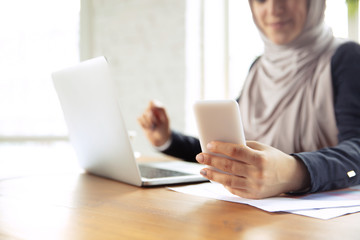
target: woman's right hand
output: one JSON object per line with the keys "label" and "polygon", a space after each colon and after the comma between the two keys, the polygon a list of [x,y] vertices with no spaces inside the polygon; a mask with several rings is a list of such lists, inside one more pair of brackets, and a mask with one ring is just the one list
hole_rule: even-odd
{"label": "woman's right hand", "polygon": [[158,101],[153,100],[149,102],[148,106],[145,110],[143,114],[137,119],[143,129],[148,139],[152,145],[159,147],[166,143],[170,138],[171,132],[169,124],[169,120],[165,109],[162,104]]}

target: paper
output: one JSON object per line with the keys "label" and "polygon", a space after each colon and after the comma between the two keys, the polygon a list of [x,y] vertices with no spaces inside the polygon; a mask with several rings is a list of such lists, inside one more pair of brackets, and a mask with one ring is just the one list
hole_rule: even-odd
{"label": "paper", "polygon": [[353,213],[360,212],[360,206],[356,206],[354,207],[346,207],[332,208],[316,209],[304,210],[294,211],[290,211],[290,213],[321,219],[326,220],[340,216],[347,214]]}
{"label": "paper", "polygon": [[215,199],[239,203],[246,204],[271,212],[288,212],[301,215],[323,219],[328,219],[346,214],[360,211],[360,185],[350,188],[333,191],[312,194],[299,197],[275,197],[258,200],[247,199],[236,196],[227,191],[221,184],[213,183],[202,183],[202,184],[183,186],[185,187],[172,187],[171,190],[188,194]]}

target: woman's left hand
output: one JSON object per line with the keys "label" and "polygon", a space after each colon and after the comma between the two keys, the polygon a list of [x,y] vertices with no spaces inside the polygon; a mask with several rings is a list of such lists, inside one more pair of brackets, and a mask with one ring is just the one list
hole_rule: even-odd
{"label": "woman's left hand", "polygon": [[[222,184],[232,193],[241,197],[247,198],[258,199],[269,197],[292,191],[296,191],[304,189],[308,187],[310,183],[308,172],[303,162],[270,146],[254,141],[247,141],[247,146],[235,144],[213,141],[206,146],[211,153],[200,153],[196,156],[196,160],[200,163],[220,169],[223,173],[211,168],[206,168],[201,171],[201,174],[208,179]],[[223,157],[211,154],[212,153],[221,154],[228,157]]]}

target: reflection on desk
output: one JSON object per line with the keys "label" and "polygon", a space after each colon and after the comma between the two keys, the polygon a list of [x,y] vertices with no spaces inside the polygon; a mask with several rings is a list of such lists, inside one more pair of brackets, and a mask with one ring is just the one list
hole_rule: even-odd
{"label": "reflection on desk", "polygon": [[[22,171],[23,176],[9,177],[0,179],[0,239],[7,239],[359,239],[360,235],[360,214],[354,214],[326,221],[289,214],[274,214],[265,212],[250,206],[192,196],[168,190],[164,187],[150,188],[140,188],[76,171],[59,171],[48,165],[49,169],[42,168],[43,172],[36,172],[32,174],[26,174]],[[33,153],[26,159],[36,165],[37,154]],[[67,164],[67,160],[54,156],[54,158]],[[6,161],[1,160],[2,167]],[[62,162],[58,162],[56,166],[60,166]],[[9,158],[8,161],[17,161]],[[0,151],[0,158],[3,156]]]}

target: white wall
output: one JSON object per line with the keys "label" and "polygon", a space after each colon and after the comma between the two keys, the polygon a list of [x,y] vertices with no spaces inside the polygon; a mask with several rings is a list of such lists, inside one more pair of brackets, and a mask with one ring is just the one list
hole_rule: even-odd
{"label": "white wall", "polygon": [[137,118],[143,111],[147,105],[149,100],[155,98],[163,102],[168,110],[172,127],[183,132],[185,122],[184,118],[185,86],[185,0],[88,0],[82,0],[81,7],[80,55],[82,60],[101,55],[105,55],[116,73],[116,78],[120,86],[118,90],[123,114],[128,129],[137,131],[137,135],[133,141],[134,149],[144,154],[150,155],[155,153],[145,138],[137,122]]}

